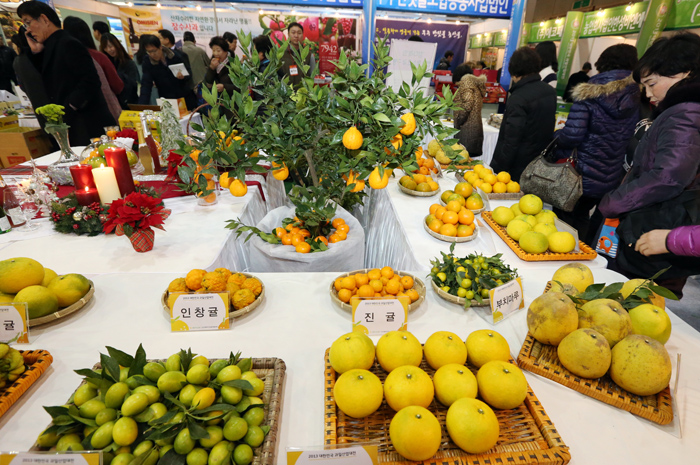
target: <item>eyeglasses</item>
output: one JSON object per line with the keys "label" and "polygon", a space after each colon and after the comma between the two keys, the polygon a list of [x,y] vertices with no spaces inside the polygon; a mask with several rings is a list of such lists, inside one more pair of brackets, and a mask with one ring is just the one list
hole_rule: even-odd
{"label": "eyeglasses", "polygon": [[24,28],[29,28],[32,22],[37,20],[34,18],[30,18],[28,21],[24,22],[23,21],[23,25],[26,27]]}
{"label": "eyeglasses", "polygon": [[146,50],[146,52],[147,54],[152,55],[156,54],[159,50],[160,49],[154,48],[156,49]]}

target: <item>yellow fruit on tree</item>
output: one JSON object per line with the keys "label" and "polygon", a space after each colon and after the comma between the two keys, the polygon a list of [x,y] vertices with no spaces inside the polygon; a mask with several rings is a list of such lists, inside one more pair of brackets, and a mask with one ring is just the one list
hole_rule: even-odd
{"label": "yellow fruit on tree", "polygon": [[476,374],[480,397],[491,406],[500,409],[512,409],[518,407],[526,399],[528,387],[526,379],[520,368],[511,363],[498,360],[493,360],[483,365]]}
{"label": "yellow fruit on tree", "polygon": [[49,289],[39,285],[32,285],[24,288],[17,293],[14,300],[16,302],[23,302],[27,304],[29,316],[30,319],[38,318],[58,311],[58,300],[55,294]]}
{"label": "yellow fruit on tree", "polygon": [[446,425],[448,433],[453,442],[464,451],[473,454],[478,454],[486,452],[495,446],[498,440],[500,429],[498,419],[492,409],[486,404],[479,400],[465,397],[458,400],[451,405],[446,416]]}
{"label": "yellow fruit on tree", "polygon": [[403,127],[401,128],[400,133],[404,135],[409,136],[413,134],[416,128],[416,124],[415,117],[412,113],[407,113],[403,115],[402,114],[401,118],[405,123]]}
{"label": "yellow fruit on tree", "polygon": [[439,368],[435,373],[433,377],[433,381],[435,389],[435,395],[440,403],[448,407],[461,398],[465,397],[476,398],[478,391],[478,387],[476,377],[467,367],[462,364],[448,364]]}
{"label": "yellow fruit on tree", "polygon": [[417,461],[426,461],[435,455],[439,449],[441,442],[441,430],[440,423],[432,413],[425,408],[417,406],[409,406],[399,411],[391,420],[389,433],[392,444],[398,453],[408,460]]}
{"label": "yellow fruit on tree", "polygon": [[233,196],[240,197],[246,195],[248,189],[246,183],[238,179],[234,179],[228,188]]}
{"label": "yellow fruit on tree", "polygon": [[279,169],[274,169],[272,172],[274,178],[278,180],[282,181],[286,180],[289,175],[289,170],[286,165],[287,164],[282,164],[281,166],[277,163],[272,162],[273,167]]}
{"label": "yellow fruit on tree", "polygon": [[365,186],[365,181],[361,179],[358,179],[356,174],[355,173],[351,171],[348,176],[347,181],[347,185],[349,186],[354,184],[354,186],[351,190],[351,192],[358,192],[364,190]]}
{"label": "yellow fruit on tree", "polygon": [[398,411],[407,406],[416,405],[427,408],[432,402],[434,395],[434,385],[429,375],[419,367],[411,365],[405,365],[397,368],[390,372],[387,376],[384,383],[384,395],[388,404],[393,410]]}
{"label": "yellow fruit on tree", "polygon": [[387,169],[384,169],[384,174],[380,176],[379,167],[375,167],[371,173],[368,180],[371,188],[376,189],[381,189],[385,188],[388,184],[391,173],[391,170]]}
{"label": "yellow fruit on tree", "polygon": [[360,131],[354,126],[353,126],[344,133],[342,139],[343,145],[350,150],[355,150],[359,149],[362,145],[363,141],[363,137]]}
{"label": "yellow fruit on tree", "polygon": [[424,353],[426,360],[432,368],[436,370],[445,365],[450,364],[459,364],[463,365],[467,359],[467,348],[457,334],[447,331],[438,331],[430,336],[426,341],[424,345]]}
{"label": "yellow fruit on tree", "polygon": [[371,368],[375,360],[375,348],[371,339],[366,335],[358,331],[353,331],[342,336],[335,340],[330,348],[329,354],[329,358],[331,365],[335,371],[342,374],[352,369],[362,369],[367,370]]}
{"label": "yellow fruit on tree", "polygon": [[222,174],[221,174],[219,178],[219,183],[222,188],[229,188],[232,181],[231,177],[230,179],[229,177],[229,173],[227,172]]}
{"label": "yellow fruit on tree", "polygon": [[15,294],[27,286],[38,285],[42,283],[45,274],[44,267],[38,262],[30,258],[18,257],[0,261],[0,292],[7,294]]}
{"label": "yellow fruit on tree", "polygon": [[83,276],[79,274],[69,274],[65,275],[59,276],[51,281],[47,287],[50,290],[56,295],[59,307],[66,307],[75,303],[89,291],[90,287],[90,282]]}
{"label": "yellow fruit on tree", "polygon": [[381,336],[377,343],[376,352],[377,358],[380,364],[385,371],[390,372],[396,368],[405,365],[419,366],[423,358],[422,346],[416,337],[407,331],[390,331]]}
{"label": "yellow fruit on tree", "polygon": [[361,369],[353,369],[344,373],[337,379],[333,389],[334,398],[339,409],[348,416],[355,418],[363,418],[368,416],[375,412],[381,405],[383,398],[383,391],[382,384],[379,378],[370,371]]}

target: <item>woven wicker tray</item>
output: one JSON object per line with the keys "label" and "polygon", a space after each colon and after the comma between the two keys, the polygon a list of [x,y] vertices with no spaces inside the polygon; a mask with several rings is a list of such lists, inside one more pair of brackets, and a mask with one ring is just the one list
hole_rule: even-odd
{"label": "woven wicker tray", "polygon": [[[516,409],[506,410],[494,410],[499,421],[500,433],[497,446],[483,454],[469,454],[460,449],[452,442],[447,434],[445,423],[447,408],[434,399],[429,409],[441,423],[442,431],[441,447],[433,458],[422,463],[427,464],[471,465],[522,464],[538,464],[542,465],[565,464],[569,462],[571,457],[568,449],[529,385],[528,394],[523,404]],[[395,413],[384,401],[375,414],[363,419],[355,419],[348,417],[337,408],[333,395],[333,389],[337,376],[329,361],[327,349],[325,355],[324,403],[324,444],[331,447],[337,444],[366,443],[379,446],[379,463],[393,465],[416,463],[407,460],[398,454],[392,446],[389,436],[389,424]],[[371,369],[383,382],[387,375],[376,362]],[[435,371],[423,360],[421,367],[432,377]],[[471,371],[476,372],[476,368],[468,365]]]}
{"label": "woven wicker tray", "polygon": [[430,229],[426,223],[424,217],[423,223],[424,229],[432,236],[437,239],[441,240],[445,242],[456,243],[461,243],[468,242],[472,241],[478,237],[480,227],[477,224],[474,231],[470,236],[463,237],[453,236],[448,236],[437,233]]}
{"label": "woven wicker tray", "polygon": [[547,251],[540,254],[533,254],[525,252],[516,241],[507,235],[506,228],[501,226],[492,219],[491,212],[483,212],[482,217],[485,221],[501,238],[513,251],[518,257],[525,261],[565,261],[588,260],[593,260],[598,256],[594,249],[593,249],[583,242],[579,241],[580,252],[558,253]]}
{"label": "woven wicker tray", "polygon": [[44,372],[52,364],[53,358],[49,352],[44,350],[33,350],[31,351],[21,351],[26,366],[25,370],[14,383],[0,390],[0,417],[8,411],[9,409],[29,388]]}
{"label": "woven wicker tray", "polygon": [[[598,379],[589,379],[578,377],[566,369],[559,361],[556,347],[540,343],[529,332],[517,358],[518,365],[529,371],[543,376],[583,394],[662,425],[670,423],[673,419],[673,412],[670,385],[656,395],[643,397],[632,394],[616,385],[608,374]],[[548,292],[552,283],[548,283],[543,292]]]}
{"label": "woven wicker tray", "polygon": [[[254,449],[255,452],[252,465],[274,465],[278,463],[276,459],[277,443],[281,420],[280,415],[283,399],[283,391],[286,368],[285,362],[278,358],[252,358],[252,370],[264,383],[264,389],[262,395],[263,407],[265,414],[264,424],[269,425],[270,429],[261,446]],[[35,442],[29,451],[44,451],[49,449],[40,447]],[[165,360],[146,360],[150,362],[165,362]],[[98,363],[92,369],[96,369],[102,366]],[[217,359],[209,359],[210,363]],[[47,427],[53,426],[51,422]]]}
{"label": "woven wicker tray", "polygon": [[[465,299],[451,294],[440,289],[438,285],[431,279],[431,283],[433,291],[440,297],[446,301],[464,306]],[[471,307],[482,306],[490,306],[490,298],[486,298],[482,299],[482,303],[480,303],[476,300],[471,299]]]}
{"label": "woven wicker tray", "polygon": [[[419,295],[419,299],[409,304],[408,309],[409,313],[417,309],[422,304],[425,299],[426,293],[426,287],[422,280],[407,272],[398,271],[395,273],[401,276],[410,276],[414,281],[414,287]],[[366,273],[373,268],[367,268],[345,273],[339,276],[332,281],[330,285],[330,295],[333,302],[345,311],[352,312],[352,305],[341,301],[338,297],[338,292],[335,290],[334,283],[336,279],[359,273]]]}
{"label": "woven wicker tray", "polygon": [[90,285],[88,292],[83,297],[73,304],[58,311],[42,317],[31,319],[27,322],[29,327],[34,327],[49,323],[67,316],[83,308],[93,297],[95,290],[94,283],[89,279]]}
{"label": "woven wicker tray", "polygon": [[[262,302],[264,298],[265,294],[265,285],[261,279],[253,275],[246,273],[238,272],[250,278],[256,278],[261,284],[262,288],[261,292],[257,298],[249,305],[238,310],[229,311],[229,318],[230,320],[241,317],[257,308]],[[165,312],[170,316],[170,309],[168,305],[168,299],[169,293],[166,289],[163,293],[161,297],[161,303]]]}
{"label": "woven wicker tray", "polygon": [[439,188],[433,191],[427,192],[420,192],[416,190],[413,190],[406,188],[400,184],[396,184],[401,192],[407,195],[419,197],[430,197],[436,195],[440,192]]}

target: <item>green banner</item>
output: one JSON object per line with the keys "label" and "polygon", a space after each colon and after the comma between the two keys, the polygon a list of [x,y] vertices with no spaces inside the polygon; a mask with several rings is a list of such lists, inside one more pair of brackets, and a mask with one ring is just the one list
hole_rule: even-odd
{"label": "green banner", "polygon": [[531,32],[532,24],[530,23],[523,23],[522,28],[522,30],[518,44],[518,48],[524,46],[526,46],[529,42],[529,40]]}
{"label": "green banner", "polygon": [[557,78],[557,94],[563,95],[571,70],[573,58],[575,54],[578,40],[580,35],[584,20],[584,13],[571,11],[567,13],[563,34],[559,50],[558,59],[559,66]]}
{"label": "green banner", "polygon": [[507,39],[507,32],[499,31],[500,32],[493,33],[494,38],[493,39],[493,46],[497,47],[501,47],[506,45]]}
{"label": "green banner", "polygon": [[648,9],[647,15],[637,39],[636,46],[638,53],[640,59],[646,51],[659,36],[666,26],[668,13],[671,6],[671,0],[651,0]]}
{"label": "green banner", "polygon": [[666,29],[696,28],[700,27],[700,0],[676,0],[671,5],[670,11],[668,12],[667,19]]}
{"label": "green banner", "polygon": [[482,34],[478,34],[470,37],[470,49],[474,49],[479,48],[488,47],[493,45],[495,33],[486,33]]}
{"label": "green banner", "polygon": [[531,29],[529,43],[536,43],[546,41],[557,41],[561,40],[562,34],[564,27],[564,22],[560,19],[554,19],[544,22],[531,24]]}
{"label": "green banner", "polygon": [[613,35],[622,35],[636,33],[640,31],[645,18],[649,1],[644,1],[628,6],[622,6],[586,13],[584,17],[580,38],[585,38],[606,36]]}

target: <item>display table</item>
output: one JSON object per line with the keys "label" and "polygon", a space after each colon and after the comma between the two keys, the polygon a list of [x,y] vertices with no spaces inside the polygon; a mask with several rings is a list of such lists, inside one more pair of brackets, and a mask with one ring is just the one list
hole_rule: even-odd
{"label": "display table", "polygon": [[[322,446],[324,434],[324,352],[337,337],[351,330],[350,314],[332,305],[328,290],[337,273],[258,274],[266,287],[266,299],[256,310],[233,322],[231,330],[210,332],[171,333],[167,316],[160,304],[161,293],[172,279],[180,277],[182,273],[115,273],[89,276],[95,284],[95,297],[87,307],[64,319],[32,331],[27,349],[46,349],[54,356],[53,365],[0,420],[0,450],[27,450],[51,419],[41,406],[62,405],[69,397],[82,379],[72,370],[94,366],[107,345],[133,354],[142,342],[149,358],[165,358],[185,347],[211,358],[226,358],[231,351],[254,357],[280,357],[287,365],[276,464],[286,464],[285,447]],[[608,464],[693,464],[700,452],[700,334],[674,315],[670,314],[674,330],[667,347],[671,356],[675,378],[677,353],[683,354],[677,401],[680,409],[675,418],[682,426],[682,439],[670,433],[671,427],[662,427],[578,393],[554,382],[526,372],[527,379],[570,451],[573,465]],[[472,331],[492,327],[474,312],[444,301],[429,290],[424,304],[409,316],[408,328],[422,343],[435,331],[450,330],[465,338]],[[526,311],[522,310],[494,327],[509,341],[512,356],[516,356],[526,335]],[[526,306],[540,294],[557,267],[530,270],[524,282]],[[594,269],[596,282],[614,282],[624,278],[610,270]],[[141,256],[148,261],[150,253]]]}
{"label": "display table", "polygon": [[[440,252],[447,252],[451,244],[432,237],[424,228],[423,223],[431,204],[440,202],[440,194],[446,190],[453,189],[457,182],[454,174],[446,172],[443,178],[439,179],[440,193],[430,197],[418,197],[405,194],[399,190],[398,181],[404,175],[402,170],[395,170],[394,177],[390,179],[388,186],[382,190],[371,190],[369,199],[365,202],[369,209],[370,226],[367,233],[366,257],[365,262],[366,266],[377,267],[388,265],[398,269],[412,269],[426,272],[433,268],[429,261],[440,256]],[[473,241],[456,244],[454,253],[461,257],[475,252],[490,256],[501,252],[505,261],[519,270],[522,276],[525,270],[562,265],[567,262],[527,262],[520,260],[502,239],[482,220],[480,215],[476,215],[477,223],[480,227],[479,236]],[[595,260],[582,262],[591,268],[605,268],[608,262],[599,255]],[[490,201],[491,210],[499,206],[509,206],[517,201]]]}
{"label": "display table", "polygon": [[483,132],[484,137],[483,141],[482,150],[482,154],[481,159],[485,164],[490,165],[492,161],[494,153],[497,143],[500,130],[488,124],[487,125],[488,118],[482,118]]}

